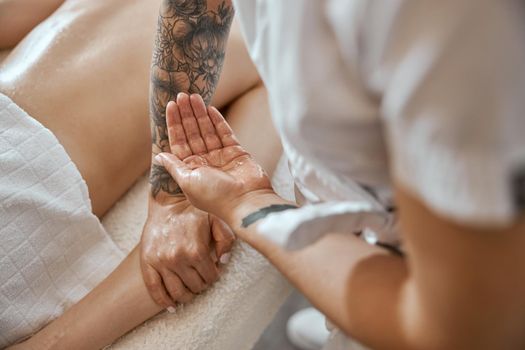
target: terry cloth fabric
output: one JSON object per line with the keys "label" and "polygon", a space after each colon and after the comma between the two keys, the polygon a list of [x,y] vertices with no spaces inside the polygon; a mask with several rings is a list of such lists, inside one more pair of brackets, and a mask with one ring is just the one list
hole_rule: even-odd
{"label": "terry cloth fabric", "polygon": [[0,349],[30,335],[61,314],[70,306],[79,300],[113,270],[123,258],[123,254],[109,237],[97,218],[93,215],[87,187],[78,170],[56,138],[50,131],[30,116],[5,95],[0,94]]}

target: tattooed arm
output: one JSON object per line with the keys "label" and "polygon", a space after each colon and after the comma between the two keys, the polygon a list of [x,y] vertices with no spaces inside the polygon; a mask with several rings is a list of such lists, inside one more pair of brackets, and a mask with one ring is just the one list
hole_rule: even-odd
{"label": "tattooed arm", "polygon": [[[151,73],[150,108],[152,140],[152,151],[153,155],[163,151],[169,151],[165,114],[166,106],[170,100],[174,100],[179,92],[196,93],[202,95],[207,105],[210,102],[218,82],[220,73],[224,59],[227,39],[233,16],[233,9],[230,1],[194,0],[167,0],[163,2],[159,17]],[[160,195],[180,196],[181,192],[178,186],[162,167],[153,162],[150,178],[152,196],[156,198]]]}
{"label": "tattooed arm", "polygon": [[[152,297],[159,305],[169,308],[177,302],[189,301],[193,294],[201,292],[218,278],[216,261],[231,249],[233,234],[223,222],[195,208],[188,202],[177,184],[162,167],[153,160],[150,175],[151,188],[148,217],[141,238],[141,264],[144,280]],[[150,104],[152,147],[153,156],[162,151],[170,151],[167,133],[165,114],[167,103],[176,99],[180,92],[201,94],[209,103],[215,91],[224,59],[228,36],[234,12],[230,0],[163,0],[160,11],[151,69]],[[215,245],[215,255],[209,250]]]}

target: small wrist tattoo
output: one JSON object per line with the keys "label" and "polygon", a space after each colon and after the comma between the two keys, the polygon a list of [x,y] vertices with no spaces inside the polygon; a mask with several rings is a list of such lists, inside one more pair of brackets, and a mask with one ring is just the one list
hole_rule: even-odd
{"label": "small wrist tattoo", "polygon": [[285,211],[291,209],[297,209],[298,207],[293,205],[285,204],[274,204],[267,207],[262,208],[257,211],[246,216],[242,221],[242,227],[245,228],[249,226],[255,222],[263,218],[272,213]]}

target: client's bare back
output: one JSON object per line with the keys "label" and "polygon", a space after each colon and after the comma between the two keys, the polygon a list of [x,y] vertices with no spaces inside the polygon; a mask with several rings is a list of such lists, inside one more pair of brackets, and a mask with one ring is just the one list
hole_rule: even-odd
{"label": "client's bare back", "polygon": [[[81,1],[67,1],[52,15],[31,32],[11,53],[0,69],[0,90],[9,96],[33,117],[52,130],[74,161],[88,185],[95,213],[101,215],[136,179],[148,167],[148,114],[147,103],[149,62],[159,1]],[[136,162],[127,162],[133,152]]]}

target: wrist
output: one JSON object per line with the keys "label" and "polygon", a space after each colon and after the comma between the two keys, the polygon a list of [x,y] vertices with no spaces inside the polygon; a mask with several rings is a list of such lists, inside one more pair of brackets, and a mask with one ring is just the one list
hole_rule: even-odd
{"label": "wrist", "polygon": [[223,219],[227,224],[235,230],[245,228],[243,225],[243,221],[250,215],[258,211],[262,208],[268,207],[274,205],[291,205],[295,206],[297,204],[286,200],[281,197],[272,190],[261,190],[248,193],[244,195],[234,202],[232,206],[231,206]]}
{"label": "wrist", "polygon": [[186,199],[184,194],[176,182],[163,166],[164,165],[159,164],[153,160],[151,164],[151,168],[149,176],[150,190],[150,203],[154,201],[154,204],[167,205],[175,204]]}

